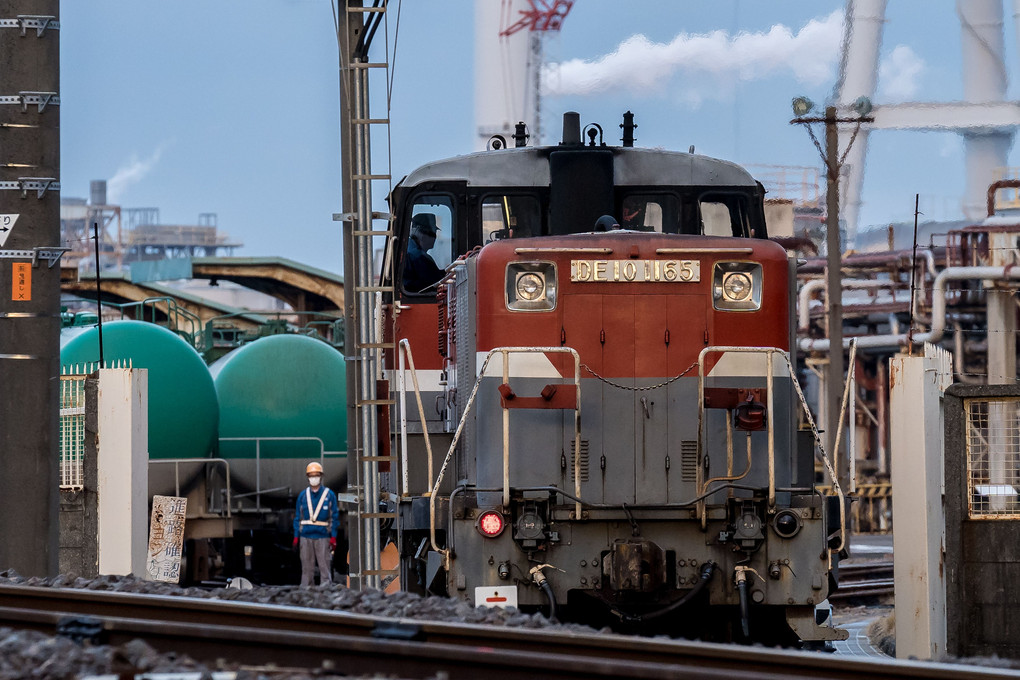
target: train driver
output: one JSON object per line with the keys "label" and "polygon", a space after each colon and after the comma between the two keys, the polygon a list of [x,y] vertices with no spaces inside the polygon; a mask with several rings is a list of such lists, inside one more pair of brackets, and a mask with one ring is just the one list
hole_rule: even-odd
{"label": "train driver", "polygon": [[436,264],[432,257],[428,252],[435,245],[438,228],[435,215],[428,213],[420,213],[413,216],[411,222],[411,230],[403,272],[403,288],[409,292],[424,292],[431,288],[443,277],[444,273]]}
{"label": "train driver", "polygon": [[293,526],[294,534],[293,544],[296,549],[300,544],[300,557],[302,568],[301,587],[313,586],[315,569],[317,563],[320,577],[320,584],[332,584],[331,552],[336,548],[336,539],[339,526],[339,508],[337,498],[334,492],[321,484],[323,470],[321,464],[313,461],[306,466],[306,475],[310,485],[298,495]]}

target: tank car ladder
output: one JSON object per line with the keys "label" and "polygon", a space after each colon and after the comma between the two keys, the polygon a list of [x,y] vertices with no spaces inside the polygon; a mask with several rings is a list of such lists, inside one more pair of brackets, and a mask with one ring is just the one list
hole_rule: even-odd
{"label": "tank car ladder", "polygon": [[[351,588],[380,587],[383,576],[398,575],[398,570],[381,569],[381,520],[395,520],[395,512],[381,512],[383,497],[380,463],[389,463],[393,457],[381,454],[378,410],[391,408],[394,400],[378,393],[382,350],[394,348],[392,343],[382,343],[381,296],[393,293],[392,275],[384,276],[378,284],[373,278],[374,240],[392,236],[391,215],[372,211],[372,183],[385,182],[389,193],[391,174],[372,172],[371,137],[373,128],[384,128],[389,166],[389,109],[390,75],[387,21],[387,0],[374,0],[369,7],[366,0],[338,0],[333,4],[339,54],[343,212],[333,218],[343,223],[345,301],[345,358],[347,362],[348,438],[349,488],[357,502],[349,517]],[[369,85],[370,73],[385,75],[387,116],[374,119],[370,114]],[[387,44],[383,61],[371,62],[368,57],[369,48],[378,27],[383,26]],[[392,261],[388,250],[383,257],[384,271],[390,270]]]}

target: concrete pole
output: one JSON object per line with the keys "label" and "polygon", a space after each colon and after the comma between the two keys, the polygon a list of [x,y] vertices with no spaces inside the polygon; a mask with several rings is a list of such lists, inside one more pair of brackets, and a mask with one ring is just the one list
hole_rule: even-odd
{"label": "concrete pole", "polygon": [[843,356],[841,258],[841,251],[839,227],[839,167],[837,122],[836,107],[830,106],[825,109],[827,190],[826,197],[827,214],[826,223],[828,326],[828,333],[830,357],[826,379],[826,427],[829,452],[836,464],[839,483],[844,490],[849,488],[847,451],[841,451],[836,436],[838,428],[843,389],[844,360]]}
{"label": "concrete pole", "polygon": [[148,369],[99,369],[98,373],[97,405],[97,487],[95,491],[98,503],[98,573],[145,577],[148,534]]}
{"label": "concrete pole", "polygon": [[891,450],[896,452],[892,457],[893,513],[897,527],[904,528],[894,532],[894,579],[896,598],[896,656],[901,659],[913,657],[923,660],[936,660],[945,655],[947,648],[946,587],[943,550],[946,543],[944,493],[944,430],[941,406],[943,393],[953,383],[952,358],[949,352],[930,344],[924,344],[924,356],[911,357],[900,354],[890,360]]}
{"label": "concrete pole", "polygon": [[0,107],[0,221],[3,235],[0,262],[0,538],[0,569],[13,568],[25,576],[54,576],[58,568],[58,456],[60,289],[60,265],[42,260],[33,263],[35,248],[60,247],[59,182],[59,101],[59,0],[0,0]]}

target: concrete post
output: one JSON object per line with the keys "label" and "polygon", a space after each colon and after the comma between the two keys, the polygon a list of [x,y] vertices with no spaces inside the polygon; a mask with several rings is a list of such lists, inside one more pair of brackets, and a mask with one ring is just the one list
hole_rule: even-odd
{"label": "concrete post", "polygon": [[143,576],[146,572],[148,509],[148,470],[147,369],[100,369],[98,373],[97,428],[98,568],[99,574],[110,574]]}
{"label": "concrete post", "polygon": [[942,395],[952,382],[952,358],[950,352],[925,343],[923,357],[899,355],[890,359],[891,476],[893,491],[893,515],[900,530],[894,532],[894,565],[896,632],[896,653],[898,658],[938,659],[946,654],[947,627],[946,616],[946,586],[943,566],[945,541],[944,470]]}

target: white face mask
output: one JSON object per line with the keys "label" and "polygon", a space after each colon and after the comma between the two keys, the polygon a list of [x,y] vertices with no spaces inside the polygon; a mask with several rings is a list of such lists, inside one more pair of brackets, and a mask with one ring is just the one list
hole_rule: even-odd
{"label": "white face mask", "polygon": [[316,487],[320,484],[321,478],[320,476],[308,476],[309,483],[312,487]]}

